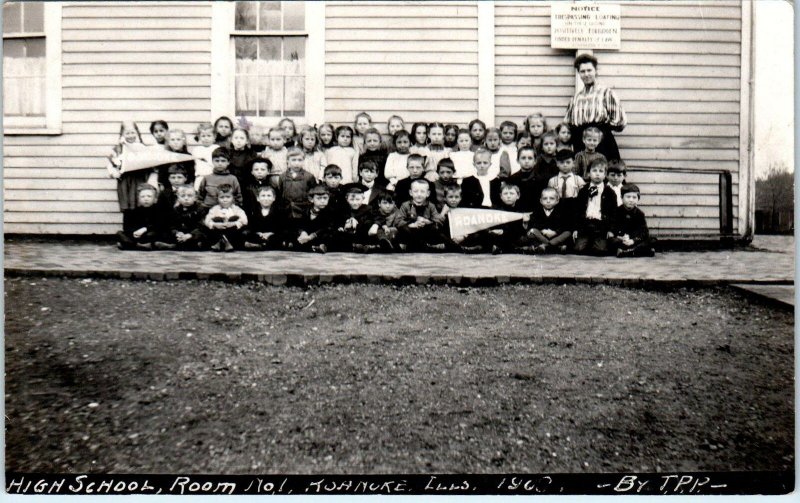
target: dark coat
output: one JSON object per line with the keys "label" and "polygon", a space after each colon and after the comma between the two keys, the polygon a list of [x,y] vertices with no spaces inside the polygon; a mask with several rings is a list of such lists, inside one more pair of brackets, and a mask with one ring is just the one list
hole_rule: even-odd
{"label": "dark coat", "polygon": [[528,228],[540,230],[549,229],[554,231],[559,234],[565,231],[572,231],[574,228],[574,221],[572,212],[561,206],[561,204],[557,204],[549,216],[544,213],[544,208],[540,205],[532,209],[531,219]]}
{"label": "dark coat", "polygon": [[[484,193],[479,180],[474,175],[463,179],[461,184],[462,194],[462,206],[469,208],[481,208],[484,197]],[[500,194],[503,181],[498,177],[490,181],[490,196],[493,207],[500,203]]]}
{"label": "dark coat", "polygon": [[[611,224],[616,213],[617,207],[617,198],[615,193],[606,184],[601,196],[601,214],[602,218],[599,224],[599,230],[606,232],[611,229]],[[592,186],[590,183],[581,188],[575,202],[575,218],[576,228],[579,232],[586,227],[589,222],[584,215],[588,206],[590,190]]]}
{"label": "dark coat", "polygon": [[623,206],[616,207],[616,210],[611,225],[611,230],[617,238],[626,234],[637,244],[649,241],[649,232],[644,214],[638,207],[628,210]]}

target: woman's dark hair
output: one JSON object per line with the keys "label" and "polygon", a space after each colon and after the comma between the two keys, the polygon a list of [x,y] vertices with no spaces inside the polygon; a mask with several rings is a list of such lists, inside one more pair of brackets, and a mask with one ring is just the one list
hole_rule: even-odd
{"label": "woman's dark hair", "polygon": [[574,67],[577,71],[583,63],[591,63],[596,70],[598,66],[598,61],[592,54],[584,53],[576,57],[574,63]]}
{"label": "woman's dark hair", "polygon": [[150,130],[151,134],[154,133],[155,126],[157,125],[161,125],[164,129],[165,131],[169,131],[169,127],[166,121],[162,120],[156,120],[150,123]]}

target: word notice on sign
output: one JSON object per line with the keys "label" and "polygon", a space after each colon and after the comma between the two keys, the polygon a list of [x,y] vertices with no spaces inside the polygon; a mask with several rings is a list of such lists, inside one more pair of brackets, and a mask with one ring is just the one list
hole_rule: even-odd
{"label": "word notice on sign", "polygon": [[592,3],[570,3],[554,2],[551,6],[551,47],[561,49],[620,49],[620,4]]}

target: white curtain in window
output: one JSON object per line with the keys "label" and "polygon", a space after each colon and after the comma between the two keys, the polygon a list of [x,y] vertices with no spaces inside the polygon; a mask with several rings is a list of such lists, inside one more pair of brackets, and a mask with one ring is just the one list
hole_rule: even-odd
{"label": "white curtain in window", "polygon": [[46,59],[42,57],[25,57],[21,58],[3,57],[3,98],[4,116],[45,116],[45,96],[46,84],[44,75],[46,74]]}
{"label": "white curtain in window", "polygon": [[259,111],[261,115],[282,114],[282,95],[285,89],[286,97],[283,110],[297,111],[304,112],[304,78],[305,60],[299,59],[285,62],[273,60],[269,61],[248,59],[236,59],[236,93],[236,111]]}

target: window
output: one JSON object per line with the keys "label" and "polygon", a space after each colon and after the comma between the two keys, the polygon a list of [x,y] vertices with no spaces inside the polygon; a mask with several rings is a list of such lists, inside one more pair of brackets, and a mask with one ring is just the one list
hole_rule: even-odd
{"label": "window", "polygon": [[234,91],[235,111],[236,116],[261,117],[304,117],[306,112],[306,45],[308,37],[305,20],[305,2],[279,1],[245,2],[236,2],[235,11],[234,30],[231,34],[235,52]]}
{"label": "window", "polygon": [[61,90],[60,6],[42,2],[8,2],[3,5],[3,104],[5,133],[46,132],[57,133],[60,126]]}

